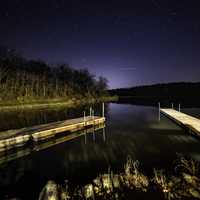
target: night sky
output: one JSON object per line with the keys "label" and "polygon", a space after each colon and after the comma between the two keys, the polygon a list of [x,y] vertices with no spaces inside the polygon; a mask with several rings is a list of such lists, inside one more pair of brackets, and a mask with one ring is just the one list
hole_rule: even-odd
{"label": "night sky", "polygon": [[50,0],[0,0],[0,44],[12,48],[16,49],[28,58],[41,59],[53,64],[58,63],[68,63],[75,68],[88,68],[93,74],[105,76],[109,81],[110,88],[124,87],[165,82],[192,81],[200,81],[200,7],[199,0],[158,0],[104,1]]}

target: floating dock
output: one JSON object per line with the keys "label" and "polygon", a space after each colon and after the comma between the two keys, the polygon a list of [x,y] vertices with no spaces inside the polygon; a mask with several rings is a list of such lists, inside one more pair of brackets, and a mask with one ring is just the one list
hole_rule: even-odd
{"label": "floating dock", "polygon": [[200,136],[200,119],[196,118],[181,112],[177,111],[173,109],[160,109],[161,114],[162,113],[184,128],[185,128],[194,134],[198,136]]}
{"label": "floating dock", "polygon": [[33,143],[33,145],[26,145],[26,146],[21,148],[17,148],[12,151],[8,153],[7,152],[7,151],[0,152],[0,165],[4,163],[8,163],[10,161],[15,160],[22,157],[26,157],[26,156],[31,154],[32,152],[39,151],[49,148],[62,143],[84,136],[84,135],[93,133],[99,130],[104,130],[105,126],[105,123],[101,124],[99,124],[92,127],[87,128],[79,131],[68,134],[65,135],[65,134],[59,137],[52,138],[51,140],[46,140],[42,142],[37,143]]}
{"label": "floating dock", "polygon": [[57,134],[68,131],[69,132],[73,132],[87,128],[93,126],[104,123],[105,121],[105,117],[93,116],[87,116],[79,118],[49,123],[26,128],[24,128],[16,130],[12,130],[1,132],[0,133],[0,152],[3,151],[13,148],[25,145],[28,142],[32,140],[32,141],[36,142],[50,138],[55,137]]}

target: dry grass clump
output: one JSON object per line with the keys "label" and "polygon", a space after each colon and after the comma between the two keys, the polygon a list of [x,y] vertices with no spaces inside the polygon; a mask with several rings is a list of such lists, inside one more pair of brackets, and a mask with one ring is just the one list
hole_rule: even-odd
{"label": "dry grass clump", "polygon": [[122,175],[123,178],[125,183],[130,189],[135,189],[133,188],[139,189],[145,192],[146,192],[149,184],[149,181],[147,177],[140,172],[139,173],[138,167],[139,169],[139,161],[134,161],[130,158],[132,157],[128,157],[125,166],[125,174]]}
{"label": "dry grass clump", "polygon": [[177,160],[175,168],[175,174],[177,175],[166,176],[163,172],[162,170],[155,170],[154,168],[154,176],[153,180],[161,191],[163,192],[166,199],[200,199],[200,187],[199,168],[199,164],[198,162],[191,159],[186,159],[185,157],[181,157]]}
{"label": "dry grass clump", "polygon": [[177,161],[177,166],[176,164],[175,170],[178,171],[184,172],[194,176],[199,174],[199,163],[196,161],[192,159],[186,159],[185,157],[181,156]]}
{"label": "dry grass clump", "polygon": [[[174,173],[170,175],[166,175],[163,170],[158,170],[154,169],[154,173],[153,178],[149,178],[139,171],[139,161],[133,161],[129,155],[127,161],[124,166],[124,172],[119,174],[114,174],[109,168],[108,173],[100,175],[95,179],[94,178],[93,182],[82,187],[78,187],[73,190],[69,191],[68,181],[64,186],[57,185],[54,181],[48,181],[47,184],[40,193],[39,200],[58,200],[93,199],[103,199],[107,200],[112,199],[129,199],[139,194],[146,194],[146,198],[150,194],[154,193],[157,199],[200,199],[200,187],[199,168],[199,164],[194,160],[181,157],[176,165]],[[127,194],[129,194],[129,198],[127,198]]]}

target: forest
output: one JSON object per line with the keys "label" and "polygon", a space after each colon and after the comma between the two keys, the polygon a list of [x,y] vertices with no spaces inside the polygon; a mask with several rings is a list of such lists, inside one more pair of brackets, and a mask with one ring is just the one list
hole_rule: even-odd
{"label": "forest", "polygon": [[121,88],[117,89],[109,90],[110,95],[118,95],[119,97],[119,101],[125,103],[129,103],[141,105],[157,105],[159,101],[162,105],[169,107],[168,106],[172,103],[181,104],[187,106],[195,106],[199,107],[200,105],[200,82],[177,82],[175,83],[156,84],[152,85],[140,86],[128,88]]}
{"label": "forest", "polygon": [[22,56],[15,50],[0,46],[0,102],[30,102],[39,100],[40,101],[50,99],[63,99],[68,100],[72,99],[93,98],[97,98],[104,97],[108,95],[107,90],[108,86],[108,82],[106,78],[102,77],[96,77],[92,74],[86,69],[79,69],[81,70],[74,69],[67,64],[60,64],[54,65],[48,64],[41,60],[33,60],[27,59]]}

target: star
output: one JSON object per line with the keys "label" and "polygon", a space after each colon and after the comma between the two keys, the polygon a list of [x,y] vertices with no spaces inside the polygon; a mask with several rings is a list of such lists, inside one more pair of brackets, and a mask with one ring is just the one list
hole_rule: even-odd
{"label": "star", "polygon": [[87,61],[87,59],[86,58],[82,58],[81,61],[82,63],[86,63]]}
{"label": "star", "polygon": [[9,15],[9,13],[7,12],[5,12],[5,17],[8,17]]}

